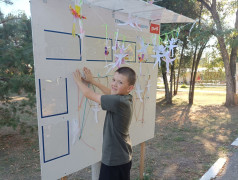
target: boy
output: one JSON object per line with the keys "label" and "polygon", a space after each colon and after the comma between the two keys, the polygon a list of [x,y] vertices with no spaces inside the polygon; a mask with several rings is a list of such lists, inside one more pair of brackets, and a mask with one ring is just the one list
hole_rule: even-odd
{"label": "boy", "polygon": [[100,104],[101,104],[102,109],[107,111],[104,124],[103,135],[102,161],[99,180],[130,180],[130,174],[132,154],[132,150],[129,133],[129,127],[131,122],[133,110],[132,111],[133,104],[132,97],[129,93],[133,90],[136,79],[136,74],[131,68],[127,67],[122,67],[118,69],[115,73],[111,83],[111,88],[108,88],[94,80],[92,74],[90,70],[84,67],[83,72],[84,70],[85,77],[83,80],[94,85],[100,89],[105,95],[101,95],[94,92],[90,89],[83,83],[81,75],[78,69],[74,73],[74,79],[77,85],[84,95],[86,97]]}

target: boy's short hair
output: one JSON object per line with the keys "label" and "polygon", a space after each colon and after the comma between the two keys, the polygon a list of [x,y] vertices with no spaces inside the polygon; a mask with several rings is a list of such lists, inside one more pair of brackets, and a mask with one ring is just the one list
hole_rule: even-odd
{"label": "boy's short hair", "polygon": [[127,77],[129,84],[130,85],[134,85],[136,81],[136,74],[134,70],[132,68],[128,67],[121,67],[114,72],[118,72],[120,74],[127,76]]}

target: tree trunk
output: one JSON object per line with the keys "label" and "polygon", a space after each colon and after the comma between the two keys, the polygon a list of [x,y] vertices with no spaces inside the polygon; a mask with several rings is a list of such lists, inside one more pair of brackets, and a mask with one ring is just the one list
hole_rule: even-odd
{"label": "tree trunk", "polygon": [[[196,78],[196,74],[197,68],[196,70],[198,63],[196,63],[197,56],[198,42],[196,42],[196,45],[194,54],[192,67],[191,74],[190,82],[189,95],[189,104],[191,105],[193,104],[194,96],[194,91]],[[201,21],[201,17],[202,13],[203,5],[201,5],[200,10],[199,22],[199,26],[200,28]]]}
{"label": "tree trunk", "polygon": [[206,47],[207,42],[203,44],[199,50],[195,63],[194,72],[193,79],[191,85],[192,83],[191,98],[191,102],[189,102],[190,105],[193,104],[194,98],[194,94],[196,79],[197,71],[199,63],[201,59],[202,55],[203,52]]}
{"label": "tree trunk", "polygon": [[180,74],[182,62],[183,55],[185,46],[185,43],[183,43],[181,54],[180,59],[178,70],[177,79],[176,86],[175,90],[174,95],[177,95],[178,90],[178,86]]}
{"label": "tree trunk", "polygon": [[233,79],[231,73],[230,65],[229,60],[229,56],[226,47],[225,42],[223,37],[221,37],[217,36],[220,47],[221,52],[224,64],[226,77],[226,100],[225,104],[226,106],[230,106],[235,104],[234,97],[234,88]]}
{"label": "tree trunk", "polygon": [[193,103],[193,99],[194,95],[193,90],[194,82],[193,84],[194,70],[195,64],[197,52],[198,45],[196,45],[193,58],[193,62],[191,72],[190,82],[189,93],[189,104],[192,105]]}
{"label": "tree trunk", "polygon": [[170,81],[170,98],[171,98],[169,102],[169,104],[172,104],[173,90],[173,86],[174,72],[174,62],[171,66],[171,70]]}
{"label": "tree trunk", "polygon": [[[234,90],[235,88],[232,76],[230,65],[229,57],[225,42],[224,37],[224,36],[219,34],[215,34],[216,38],[217,37],[220,48],[220,50],[224,64],[226,77],[226,100],[225,104],[226,106],[230,106],[235,105],[235,100],[234,95],[235,97]],[[216,7],[216,0],[212,0],[212,4],[210,6],[206,1],[202,0],[197,0],[200,2],[209,10],[216,25],[217,31],[219,32],[223,32],[223,31],[218,13]]]}
{"label": "tree trunk", "polygon": [[175,87],[176,89],[176,79],[175,72],[174,70],[173,77],[173,81],[174,79],[173,83],[174,87],[174,91],[173,95],[175,95],[176,91]]}
{"label": "tree trunk", "polygon": [[165,95],[166,103],[169,104],[170,102],[170,96],[168,82],[167,78],[167,74],[165,70],[164,69],[163,67],[162,69],[162,75],[165,88]]}
{"label": "tree trunk", "polygon": [[[236,74],[236,63],[237,57],[238,45],[234,42],[238,42],[238,36],[236,36],[235,38],[234,36],[233,44],[230,56],[230,66],[232,78],[234,88],[233,90],[235,94],[236,92],[236,76],[235,78]],[[235,29],[238,30],[238,9],[236,12],[236,16]]]}

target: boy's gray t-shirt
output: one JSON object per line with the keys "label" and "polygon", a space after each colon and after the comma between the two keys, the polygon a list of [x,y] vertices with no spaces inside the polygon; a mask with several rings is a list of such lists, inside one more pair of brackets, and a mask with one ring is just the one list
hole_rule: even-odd
{"label": "boy's gray t-shirt", "polygon": [[103,135],[102,163],[103,163],[109,166],[115,166],[125,164],[131,161],[132,157],[132,150],[130,138],[129,133],[129,127],[131,123],[133,107],[133,101],[131,95],[101,95],[101,105],[102,109],[107,111],[104,124]]}

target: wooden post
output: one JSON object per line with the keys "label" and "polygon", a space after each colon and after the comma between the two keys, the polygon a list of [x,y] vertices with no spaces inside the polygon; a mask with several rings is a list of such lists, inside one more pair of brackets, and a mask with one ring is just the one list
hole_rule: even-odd
{"label": "wooden post", "polygon": [[67,176],[63,177],[62,176],[61,180],[67,180]]}
{"label": "wooden post", "polygon": [[140,162],[140,180],[143,180],[144,178],[143,173],[144,175],[144,165],[145,151],[145,142],[143,142],[142,144],[141,142],[141,147]]}

